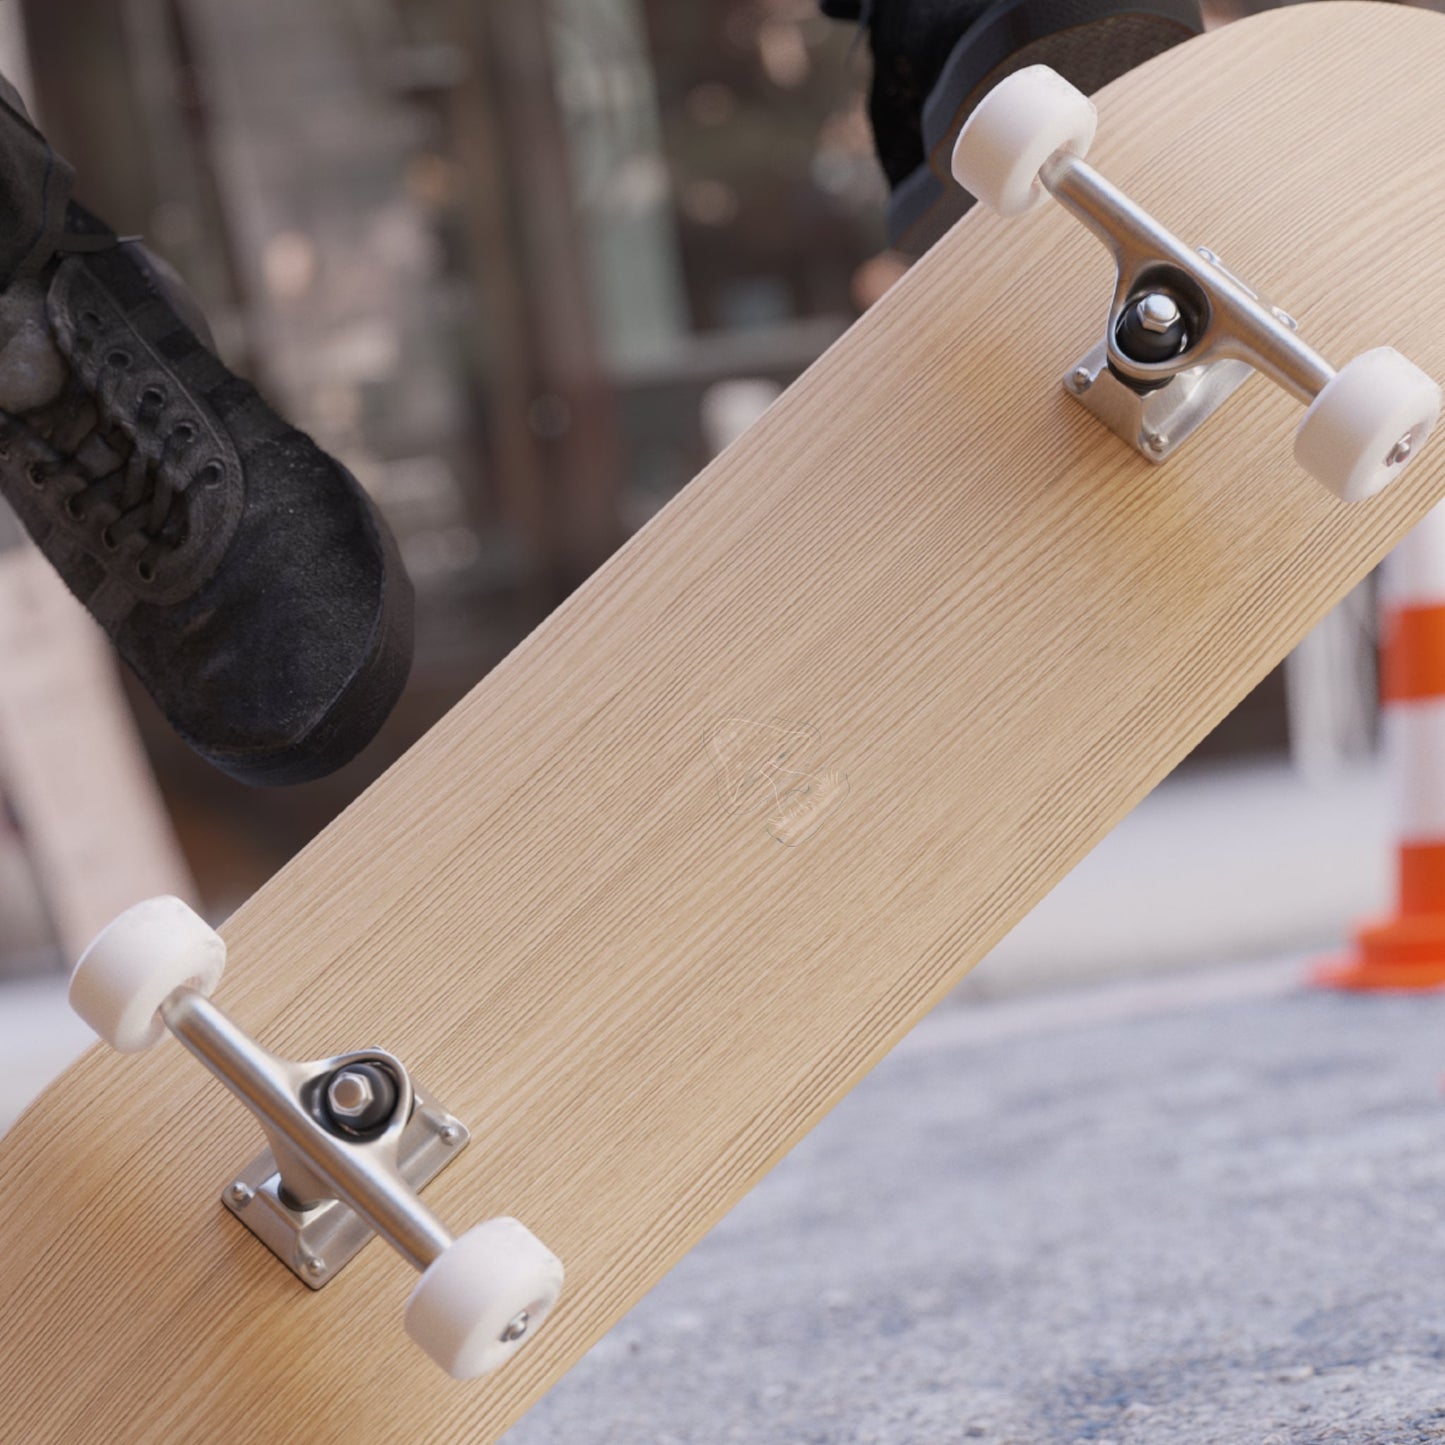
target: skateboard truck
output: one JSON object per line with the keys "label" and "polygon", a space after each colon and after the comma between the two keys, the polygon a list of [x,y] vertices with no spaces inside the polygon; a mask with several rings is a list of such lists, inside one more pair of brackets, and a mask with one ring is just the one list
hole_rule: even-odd
{"label": "skateboard truck", "polygon": [[423,1276],[405,1306],[405,1329],[450,1374],[465,1379],[496,1369],[533,1334],[559,1297],[563,1276],[562,1263],[515,1218],[493,1218],[454,1238],[416,1193],[463,1149],[470,1135],[463,1124],[416,1086],[397,1057],[374,1048],[298,1063],[266,1052],[210,999],[225,965],[225,941],[179,899],[162,897],[137,905],[118,917],[86,950],[72,976],[69,1001],[82,1018],[118,1051],[138,1053],[170,1031],[256,1114],[270,1146],[238,1174],[223,1194],[223,1203],[309,1287],[319,1289],[376,1234],[385,1239]]}
{"label": "skateboard truck", "polygon": [[1164,461],[1257,369],[1308,406],[1295,438],[1295,459],[1343,501],[1360,501],[1384,488],[1418,454],[1440,413],[1441,390],[1426,373],[1388,346],[1355,356],[1337,371],[1298,336],[1296,322],[1228,271],[1211,251],[1186,246],[1082,159],[1094,136],[1097,114],[1090,100],[1047,66],[1031,66],[1006,77],[985,96],[961,130],[953,155],[953,174],[964,187],[1004,216],[1022,215],[1051,195],[1101,240],[1116,261],[1116,282],[1104,337],[1066,374],[1065,387],[1104,423],[1150,461]]}
{"label": "skateboard truck", "polygon": [[[1172,371],[1164,382],[1142,380],[1139,375],[1156,351],[1155,362],[1172,363],[1187,346],[1194,324],[1176,297],[1184,288],[1177,280],[1158,273],[1146,276],[1125,291],[1126,301],[1112,310],[1107,334],[1066,374],[1065,385],[1095,415],[1151,462],[1163,462],[1258,369],[1247,360],[1224,356]],[[1223,266],[1213,251],[1200,247],[1197,255],[1244,291],[1292,334],[1299,324],[1284,311],[1265,302]]]}

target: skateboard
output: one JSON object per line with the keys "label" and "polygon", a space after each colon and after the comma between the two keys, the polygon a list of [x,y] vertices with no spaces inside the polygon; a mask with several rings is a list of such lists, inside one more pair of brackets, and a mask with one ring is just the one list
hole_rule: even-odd
{"label": "skateboard", "polygon": [[0,1145],[0,1427],[7,1440],[494,1440],[685,1253],[1445,492],[1445,447],[1428,441],[1445,369],[1445,192],[1433,172],[1445,150],[1445,20],[1428,12],[1345,2],[1277,11],[1188,42],[1106,88],[1094,108],[1048,71],[1023,70],[998,86],[961,134],[954,168],[984,200],[740,439],[217,934],[173,900],[144,901],[105,930],[76,967],[71,1000],[107,1039],[48,1090]]}

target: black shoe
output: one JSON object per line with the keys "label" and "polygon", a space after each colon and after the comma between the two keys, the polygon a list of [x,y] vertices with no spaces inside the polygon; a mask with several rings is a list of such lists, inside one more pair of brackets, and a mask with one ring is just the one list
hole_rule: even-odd
{"label": "black shoe", "polygon": [[35,276],[13,279],[0,295],[0,489],[70,588],[94,615],[179,734],[203,757],[244,783],[283,784],[316,778],[346,763],[372,738],[402,692],[412,657],[412,591],[389,531],[359,485],[344,468],[271,410],[250,384],[232,375],[177,313],[188,305],[145,252],[71,202],[53,254]]}
{"label": "black shoe", "polygon": [[984,94],[1006,76],[1030,64],[1046,63],[1088,95],[1149,58],[1203,31],[1198,0],[945,0],[819,0],[826,14],[867,24],[874,65],[869,107],[877,151],[892,191],[887,214],[890,242],[903,250],[920,254],[972,205],[972,198],[951,179],[949,165],[953,144],[962,125]]}

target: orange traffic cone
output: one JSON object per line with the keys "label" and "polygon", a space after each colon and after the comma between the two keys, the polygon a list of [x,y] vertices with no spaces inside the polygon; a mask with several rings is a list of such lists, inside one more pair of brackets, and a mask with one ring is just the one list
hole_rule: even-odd
{"label": "orange traffic cone", "polygon": [[1321,986],[1357,990],[1421,990],[1445,987],[1445,507],[1435,508],[1400,545],[1386,562],[1382,583],[1381,693],[1385,749],[1396,787],[1396,815],[1400,832],[1398,860],[1398,910],[1394,918],[1359,929],[1352,957],[1318,966],[1312,980]]}

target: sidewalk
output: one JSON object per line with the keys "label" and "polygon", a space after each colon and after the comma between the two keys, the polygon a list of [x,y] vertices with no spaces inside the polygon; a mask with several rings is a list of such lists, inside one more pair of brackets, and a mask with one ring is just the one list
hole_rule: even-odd
{"label": "sidewalk", "polygon": [[1394,884],[1394,813],[1390,775],[1378,765],[1353,768],[1308,783],[1283,763],[1187,770],[1171,778],[1145,800],[1078,865],[963,983],[961,998],[1003,997],[1129,975],[1142,976],[1212,963],[1263,958],[1330,944],[1347,936],[1360,919],[1389,910]]}
{"label": "sidewalk", "polygon": [[1445,998],[1342,998],[1295,991],[1297,964],[1231,969],[938,1012],[926,1022],[508,1436],[509,1445],[723,1445],[792,1445],[1045,1445],[1201,1445],[1205,1443],[1407,1445],[1445,1437]]}

